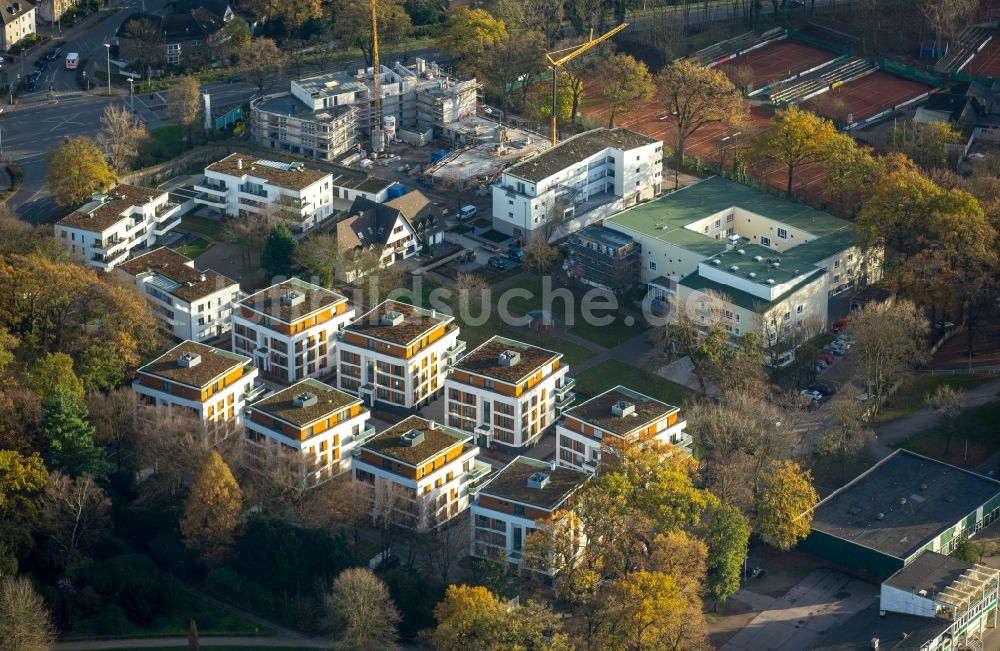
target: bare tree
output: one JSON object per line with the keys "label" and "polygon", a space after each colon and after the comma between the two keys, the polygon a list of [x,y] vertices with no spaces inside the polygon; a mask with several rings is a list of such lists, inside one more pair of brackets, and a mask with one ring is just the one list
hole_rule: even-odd
{"label": "bare tree", "polygon": [[938,414],[945,426],[946,434],[945,456],[949,455],[953,435],[956,428],[956,420],[966,406],[966,395],[964,389],[956,389],[949,385],[943,383],[925,397],[926,404]]}
{"label": "bare tree", "polygon": [[265,89],[269,87],[278,73],[286,66],[286,57],[271,38],[256,38],[246,43],[238,52],[238,66],[243,75],[257,87],[259,97],[263,96]]}
{"label": "bare tree", "polygon": [[524,265],[535,273],[541,275],[548,271],[558,259],[560,254],[557,248],[549,244],[546,237],[543,233],[535,232],[524,246],[523,251],[523,259]]}
{"label": "bare tree", "polygon": [[176,84],[167,92],[167,112],[170,117],[177,120],[181,125],[186,127],[189,136],[193,126],[197,121],[202,110],[200,85],[197,78],[192,76],[186,76],[180,78]]}
{"label": "bare tree", "polygon": [[122,467],[123,448],[129,448],[134,441],[137,425],[138,401],[135,393],[129,387],[120,387],[107,393],[93,392],[84,397],[89,413],[90,421],[95,427],[95,442],[105,446],[114,446],[116,461],[116,470],[120,472]]}
{"label": "bare tree", "polygon": [[919,9],[928,24],[935,31],[935,49],[939,54],[943,51],[943,38],[953,38],[959,26],[964,25],[976,10],[978,6],[978,0],[923,0],[919,5]]}
{"label": "bare tree", "polygon": [[867,406],[865,402],[857,400],[855,396],[846,391],[837,395],[831,402],[829,411],[832,416],[830,427],[820,437],[820,453],[838,457],[841,465],[841,480],[846,482],[847,468],[847,461],[858,452],[869,442],[874,439],[875,434],[867,422]]}
{"label": "bare tree", "polygon": [[340,248],[335,237],[329,234],[322,233],[307,237],[301,240],[293,255],[294,262],[309,276],[322,286],[331,287],[335,278],[339,275],[342,264]]}
{"label": "bare tree", "polygon": [[103,129],[97,136],[97,141],[105,153],[113,168],[120,174],[129,170],[132,164],[138,156],[141,144],[148,137],[144,124],[123,105],[110,104],[105,107],[101,120]]}
{"label": "bare tree", "polygon": [[488,304],[490,292],[488,282],[482,275],[473,273],[459,273],[456,278],[455,289],[458,295],[458,305],[461,314],[469,314],[472,308],[481,308],[484,304]]}
{"label": "bare tree", "polygon": [[347,568],[334,580],[331,591],[324,597],[327,625],[334,634],[334,648],[356,651],[379,651],[396,649],[397,627],[401,619],[385,583],[366,568]]}
{"label": "bare tree", "polygon": [[451,576],[457,563],[469,554],[469,522],[464,518],[456,518],[456,522],[451,522],[435,529],[423,537],[421,544],[429,567],[436,571],[443,585],[449,585]]}
{"label": "bare tree", "polygon": [[221,234],[222,240],[238,245],[241,251],[241,261],[246,269],[254,265],[253,255],[259,253],[268,234],[275,223],[273,215],[266,213],[256,213],[248,212],[238,217],[229,219],[224,223]]}
{"label": "bare tree", "polygon": [[3,642],[4,648],[13,651],[47,651],[51,649],[56,635],[56,630],[43,600],[26,577],[7,576],[0,580],[0,638]]}
{"label": "bare tree", "polygon": [[74,479],[57,471],[50,474],[43,502],[43,529],[58,551],[60,567],[66,568],[77,559],[82,549],[98,535],[107,519],[111,503],[92,475],[86,474]]}
{"label": "bare tree", "polygon": [[374,306],[386,299],[391,292],[401,288],[406,271],[402,265],[397,263],[387,265],[382,256],[383,251],[378,247],[370,246],[344,252],[344,275],[349,282],[364,292],[364,300],[367,305]]}

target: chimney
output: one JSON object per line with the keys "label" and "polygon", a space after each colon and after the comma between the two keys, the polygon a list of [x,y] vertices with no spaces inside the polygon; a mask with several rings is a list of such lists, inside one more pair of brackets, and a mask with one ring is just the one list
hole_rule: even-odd
{"label": "chimney", "polygon": [[242,170],[243,168],[243,163],[242,158],[238,158],[237,163],[237,168],[238,170]]}
{"label": "chimney", "polygon": [[190,368],[196,366],[201,363],[201,358],[200,354],[191,352],[183,352],[177,361],[178,366],[185,368]]}
{"label": "chimney", "polygon": [[200,282],[204,282],[206,279],[206,274],[203,272],[199,272],[199,276],[198,274],[199,280]]}

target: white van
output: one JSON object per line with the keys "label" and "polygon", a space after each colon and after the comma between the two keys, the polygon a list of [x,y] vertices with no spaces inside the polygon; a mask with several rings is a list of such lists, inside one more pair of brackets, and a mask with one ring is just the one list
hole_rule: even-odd
{"label": "white van", "polygon": [[466,205],[461,208],[459,212],[458,219],[461,220],[466,220],[474,216],[477,212],[477,208],[473,205]]}

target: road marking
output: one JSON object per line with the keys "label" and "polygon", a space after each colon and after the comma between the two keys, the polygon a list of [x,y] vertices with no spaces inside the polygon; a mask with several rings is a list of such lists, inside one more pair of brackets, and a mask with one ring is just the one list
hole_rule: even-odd
{"label": "road marking", "polygon": [[70,117],[63,120],[50,129],[50,131],[54,131],[62,126],[67,124],[71,124],[81,126],[86,126],[87,123],[81,122],[77,122],[73,120],[77,115],[77,113],[73,113]]}

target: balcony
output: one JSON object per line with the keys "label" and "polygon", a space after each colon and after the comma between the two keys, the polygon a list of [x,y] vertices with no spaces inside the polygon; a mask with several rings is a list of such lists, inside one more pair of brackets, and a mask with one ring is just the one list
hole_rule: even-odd
{"label": "balcony", "polygon": [[482,461],[476,460],[472,469],[468,472],[469,484],[469,495],[475,495],[479,487],[484,483],[486,478],[493,472],[492,466],[488,463]]}
{"label": "balcony", "polygon": [[262,187],[246,183],[239,186],[238,189],[240,193],[258,197],[267,198],[268,194]]}
{"label": "balcony", "polygon": [[465,351],[467,346],[465,341],[458,340],[455,344],[447,349],[443,355],[447,364],[454,364],[458,356]]}
{"label": "balcony", "polygon": [[223,195],[228,192],[228,188],[225,182],[212,180],[206,177],[205,177],[200,181],[195,183],[193,187],[195,191],[219,195]]}
{"label": "balcony", "polygon": [[589,460],[583,463],[583,470],[591,474],[596,474],[597,469],[598,465],[598,460]]}
{"label": "balcony", "polygon": [[576,383],[574,378],[570,378],[566,377],[568,378],[564,378],[561,384],[555,387],[555,393],[557,397],[564,395],[568,392],[574,388]]}
{"label": "balcony", "polygon": [[575,402],[576,396],[574,392],[567,392],[569,393],[558,394],[557,392],[555,401],[557,407],[561,410],[566,409]]}
{"label": "balcony", "polygon": [[181,217],[176,217],[163,223],[158,223],[154,228],[154,235],[161,236],[177,226],[181,223]]}
{"label": "balcony", "polygon": [[118,245],[127,242],[124,239],[117,236],[112,236],[106,240],[95,242],[94,247],[95,250],[107,253],[111,249]]}
{"label": "balcony", "polygon": [[251,389],[244,394],[243,399],[245,403],[249,403],[260,397],[269,390],[267,388],[264,384],[256,384],[251,387]]}

